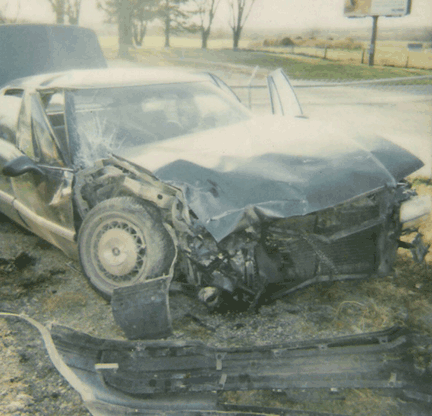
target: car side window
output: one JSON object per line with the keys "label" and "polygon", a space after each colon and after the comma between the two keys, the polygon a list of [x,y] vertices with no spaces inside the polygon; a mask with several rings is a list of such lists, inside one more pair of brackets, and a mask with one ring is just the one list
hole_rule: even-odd
{"label": "car side window", "polygon": [[52,129],[56,137],[61,150],[67,151],[68,146],[67,145],[66,131],[65,118],[65,98],[63,92],[56,91],[56,92],[47,94],[41,97],[44,105],[44,110],[46,114]]}
{"label": "car side window", "polygon": [[32,97],[31,106],[32,113],[31,115],[32,135],[35,160],[41,162],[50,164],[55,161],[56,165],[61,160],[59,151],[50,131],[49,126],[44,116],[44,114],[39,101],[35,96]]}
{"label": "car side window", "polygon": [[7,90],[0,98],[0,107],[2,111],[0,115],[0,138],[5,140],[14,145],[16,144],[16,136],[18,121],[18,115],[19,115],[22,103],[22,90]]}
{"label": "car side window", "polygon": [[24,96],[18,117],[17,137],[16,139],[18,148],[29,157],[33,159],[35,158],[32,138],[31,133],[31,126],[29,112],[29,103],[28,96]]}

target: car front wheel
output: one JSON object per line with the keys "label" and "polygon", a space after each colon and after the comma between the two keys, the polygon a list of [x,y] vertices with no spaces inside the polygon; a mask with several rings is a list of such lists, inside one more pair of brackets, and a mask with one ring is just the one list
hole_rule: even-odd
{"label": "car front wheel", "polygon": [[159,277],[168,271],[173,260],[175,251],[173,241],[162,223],[159,213],[156,208],[129,197],[120,197],[104,201],[94,207],[85,218],[80,229],[78,238],[79,256],[82,267],[92,286],[108,300],[111,296],[115,288],[133,285],[148,279]]}

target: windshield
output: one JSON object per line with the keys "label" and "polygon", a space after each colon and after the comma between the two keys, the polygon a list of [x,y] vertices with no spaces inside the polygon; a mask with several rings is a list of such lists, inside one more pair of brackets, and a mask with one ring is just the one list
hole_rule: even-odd
{"label": "windshield", "polygon": [[249,111],[231,97],[209,82],[166,84],[115,88],[93,89],[70,91],[66,92],[66,115],[70,145],[75,161],[75,165],[86,165],[111,153],[163,140],[238,123],[251,117]]}

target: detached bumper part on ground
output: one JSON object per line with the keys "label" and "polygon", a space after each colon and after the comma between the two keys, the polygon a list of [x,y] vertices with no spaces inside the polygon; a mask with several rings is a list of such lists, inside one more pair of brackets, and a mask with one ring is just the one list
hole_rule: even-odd
{"label": "detached bumper part on ground", "polygon": [[[28,322],[37,327],[42,335],[51,360],[58,370],[81,395],[85,405],[94,416],[119,416],[133,414],[143,415],[170,414],[233,414],[268,413],[275,414],[298,415],[305,413],[281,409],[262,409],[238,406],[226,406],[218,400],[218,392],[275,389],[287,392],[289,397],[304,397],[316,390],[323,397],[341,393],[346,388],[368,388],[392,392],[406,400],[427,406],[432,402],[432,363],[431,359],[432,339],[397,328],[393,328],[379,332],[343,337],[248,348],[213,348],[198,342],[168,341],[119,341],[95,338],[62,326],[54,326],[51,332],[34,320],[21,316]],[[1,312],[0,316],[12,316]]]}

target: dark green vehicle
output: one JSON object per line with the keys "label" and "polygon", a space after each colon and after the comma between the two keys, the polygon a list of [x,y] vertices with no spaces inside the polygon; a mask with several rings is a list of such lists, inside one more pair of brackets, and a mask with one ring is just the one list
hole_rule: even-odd
{"label": "dark green vehicle", "polygon": [[428,201],[417,198],[404,178],[424,165],[417,157],[381,137],[366,137],[303,118],[289,116],[291,106],[298,107],[288,80],[280,70],[270,74],[268,80],[274,115],[256,117],[240,103],[226,85],[214,75],[171,69],[84,69],[35,75],[9,82],[0,92],[0,211],[70,255],[79,257],[84,272],[94,287],[108,299],[115,289],[133,285],[163,276],[173,276],[199,288],[199,297],[212,308],[226,295],[243,302],[256,303],[262,296],[277,298],[312,283],[389,274],[399,246],[412,249],[421,258],[427,250],[418,235],[412,244],[399,242],[404,224],[429,212]]}

